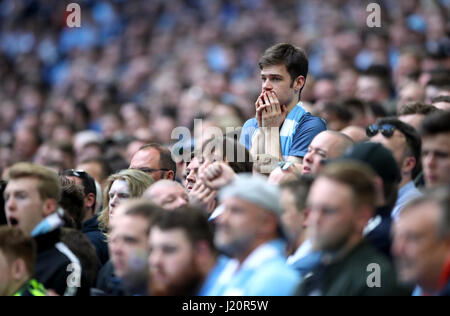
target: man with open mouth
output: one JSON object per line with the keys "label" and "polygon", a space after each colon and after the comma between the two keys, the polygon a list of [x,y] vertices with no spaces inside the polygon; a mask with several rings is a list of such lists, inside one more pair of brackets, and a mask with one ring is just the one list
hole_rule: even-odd
{"label": "man with open mouth", "polygon": [[[28,163],[17,163],[8,170],[6,175],[7,185],[4,192],[5,209],[8,225],[19,229],[27,236],[33,237],[37,246],[37,258],[35,268],[35,279],[47,288],[53,290],[60,295],[77,295],[79,291],[82,273],[80,261],[60,239],[60,228],[63,224],[58,213],[58,202],[61,196],[61,185],[56,173],[41,166]],[[70,274],[72,282],[67,282]]]}

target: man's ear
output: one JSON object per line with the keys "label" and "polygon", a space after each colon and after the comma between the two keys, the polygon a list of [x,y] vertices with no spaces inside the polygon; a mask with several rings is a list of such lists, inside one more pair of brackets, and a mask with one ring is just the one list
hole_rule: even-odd
{"label": "man's ear", "polygon": [[175,174],[173,170],[170,170],[166,172],[164,176],[164,179],[173,180],[175,180]]}
{"label": "man's ear", "polygon": [[[15,281],[19,281],[23,279],[27,276],[27,269],[25,261],[21,258],[17,259],[12,263],[12,276]],[[27,279],[29,277],[28,275]]]}
{"label": "man's ear", "polygon": [[47,199],[46,199],[44,203],[43,216],[46,217],[50,215],[55,212],[57,208],[57,204],[56,200],[49,198]]}
{"label": "man's ear", "polygon": [[197,242],[196,242],[195,246],[194,251],[195,252],[194,259],[200,267],[205,265],[206,263],[206,259],[210,253],[211,252],[210,247],[207,242],[208,241],[202,240]]}
{"label": "man's ear", "polygon": [[304,85],[306,80],[305,77],[300,75],[294,81],[293,86],[294,90],[299,91],[303,88]]}
{"label": "man's ear", "polygon": [[303,217],[302,226],[303,228],[307,228],[308,226],[308,221],[310,212],[310,208],[306,207],[302,212],[303,212]]}
{"label": "man's ear", "polygon": [[270,212],[269,214],[266,210],[262,222],[260,226],[261,231],[264,236],[272,235],[276,232],[278,231],[279,220],[275,214]]}
{"label": "man's ear", "polygon": [[94,193],[89,193],[89,194],[85,196],[85,206],[90,207],[88,208],[92,208],[96,201],[96,199]]}
{"label": "man's ear", "polygon": [[403,162],[401,171],[405,173],[410,173],[415,168],[416,164],[416,159],[413,157],[406,157]]}

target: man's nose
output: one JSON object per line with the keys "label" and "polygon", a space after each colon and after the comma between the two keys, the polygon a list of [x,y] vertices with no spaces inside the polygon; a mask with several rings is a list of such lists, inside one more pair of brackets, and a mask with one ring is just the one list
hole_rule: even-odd
{"label": "man's nose", "polygon": [[7,211],[14,210],[15,208],[16,202],[14,198],[13,197],[9,197],[5,204],[5,210],[9,210]]}
{"label": "man's nose", "polygon": [[273,86],[271,82],[269,81],[271,80],[266,80],[263,84],[263,90],[266,91],[271,91],[273,88]]}
{"label": "man's nose", "polygon": [[311,163],[313,162],[313,154],[311,153],[307,153],[304,158],[306,162]]}
{"label": "man's nose", "polygon": [[434,165],[435,163],[435,155],[431,154],[433,153],[429,153],[423,157],[423,163],[424,165],[429,167]]}
{"label": "man's nose", "polygon": [[196,180],[195,173],[193,170],[191,170],[188,175],[186,179],[187,179],[188,182],[194,182],[194,184]]}
{"label": "man's nose", "polygon": [[149,258],[148,263],[150,267],[156,267],[161,264],[162,260],[162,256],[161,251],[159,251],[153,250],[149,256]]}

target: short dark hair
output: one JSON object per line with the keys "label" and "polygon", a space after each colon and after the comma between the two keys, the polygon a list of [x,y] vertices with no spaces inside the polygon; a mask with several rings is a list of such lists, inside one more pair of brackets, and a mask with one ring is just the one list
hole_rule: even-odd
{"label": "short dark hair", "polygon": [[6,226],[0,226],[0,249],[6,258],[9,263],[15,260],[20,258],[24,260],[28,274],[31,278],[34,274],[34,269],[36,258],[36,246],[32,238],[27,236],[21,231],[17,228],[13,228]]}
{"label": "short dark hair", "polygon": [[342,105],[347,108],[351,108],[363,114],[365,114],[367,107],[367,105],[361,99],[357,98],[347,98],[342,101]]}
{"label": "short dark hair", "polygon": [[182,207],[170,212],[166,211],[161,213],[156,219],[152,227],[157,227],[161,230],[164,231],[175,229],[182,229],[193,246],[200,241],[206,241],[211,249],[215,251],[214,240],[214,235],[213,224],[209,222],[206,214],[200,209],[187,206]]}
{"label": "short dark hair", "polygon": [[[219,145],[222,151],[222,158],[224,162],[228,160],[228,165],[232,168],[235,173],[251,173],[253,170],[253,163],[250,152],[248,151],[246,147],[239,143],[240,142],[236,139],[228,137],[223,137],[221,138],[212,138],[208,140],[203,144],[202,149],[202,154],[207,149],[211,149],[210,146],[215,149],[215,145]],[[213,152],[209,152],[206,154],[213,154]],[[240,157],[242,153],[244,157]],[[240,161],[242,159],[245,161]]]}
{"label": "short dark hair", "polygon": [[450,132],[450,111],[439,111],[426,116],[421,125],[419,130],[422,137],[425,136],[433,136],[438,134]]}
{"label": "short dark hair", "polygon": [[60,202],[60,205],[73,221],[74,229],[81,230],[85,214],[84,203],[84,197],[85,197],[82,186],[77,184],[73,181],[65,176],[61,176],[62,194]]}
{"label": "short dark hair", "polygon": [[[62,172],[63,177],[64,176],[70,176],[79,178],[82,181],[84,194],[86,196],[91,193],[94,194],[95,201],[97,196],[97,191],[94,178],[86,172],[82,170],[67,169]],[[93,203],[92,210],[94,211],[96,208],[96,202]]]}
{"label": "short dark hair", "polygon": [[414,127],[408,124],[401,121],[395,117],[390,117],[386,118],[378,119],[377,124],[381,125],[385,124],[389,124],[394,126],[400,132],[405,136],[408,153],[406,153],[413,156],[416,160],[416,164],[412,172],[412,177],[415,178],[420,174],[422,168],[421,163],[421,149],[422,145],[421,138],[419,134]]}
{"label": "short dark hair", "polygon": [[306,201],[311,187],[314,181],[314,176],[310,175],[301,175],[298,180],[285,182],[280,185],[281,190],[287,190],[292,193],[295,200],[295,205],[297,212],[301,212],[305,209],[306,205]]}
{"label": "short dark hair", "polygon": [[167,169],[173,171],[174,175],[175,178],[176,176],[176,164],[174,160],[172,158],[171,152],[169,149],[162,145],[157,143],[149,143],[147,144],[142,146],[138,151],[147,150],[151,148],[157,150],[160,154],[160,165],[159,167],[163,169]]}
{"label": "short dark hair", "polygon": [[376,101],[370,101],[366,103],[368,104],[368,106],[373,114],[374,114],[374,116],[382,118],[387,116],[387,113],[385,109],[382,105],[382,104]]}
{"label": "short dark hair", "polygon": [[398,116],[418,114],[427,115],[436,111],[439,111],[439,109],[432,105],[421,102],[414,102],[404,105],[406,106],[401,107],[398,113]]}
{"label": "short dark hair", "polygon": [[324,104],[322,111],[330,114],[334,114],[339,120],[345,123],[349,123],[353,118],[353,115],[351,111],[346,107],[345,106],[338,103],[330,102],[328,102]]}
{"label": "short dark hair", "polygon": [[368,77],[375,78],[380,82],[382,88],[389,92],[390,93],[391,92],[391,88],[390,71],[388,67],[383,65],[372,65],[367,69],[359,75]]}
{"label": "short dark hair", "polygon": [[[258,65],[261,70],[265,67],[268,66],[283,64],[286,66],[287,71],[290,75],[292,84],[298,76],[303,76],[306,82],[308,70],[308,59],[306,53],[300,48],[296,47],[291,44],[285,43],[279,43],[267,49],[262,56],[259,61]],[[299,98],[301,94],[302,88],[299,93]]]}

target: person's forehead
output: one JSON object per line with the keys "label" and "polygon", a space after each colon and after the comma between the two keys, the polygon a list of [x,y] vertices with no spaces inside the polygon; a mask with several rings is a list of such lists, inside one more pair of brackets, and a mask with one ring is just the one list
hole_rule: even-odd
{"label": "person's forehead", "polygon": [[[403,115],[399,116],[399,120],[410,125],[415,126],[414,123],[418,126],[420,122],[424,119],[425,115],[421,114],[410,114],[406,115]],[[414,124],[411,124],[412,123]]]}
{"label": "person's forehead", "polygon": [[116,179],[112,184],[110,189],[110,193],[112,191],[129,191],[129,187],[127,181],[123,179]]}
{"label": "person's forehead", "polygon": [[400,214],[397,224],[398,229],[420,231],[424,232],[429,231],[435,229],[439,221],[440,213],[440,207],[436,202],[432,201],[425,201],[417,205],[411,206],[406,209],[402,212]]}
{"label": "person's forehead", "polygon": [[39,180],[33,177],[20,177],[22,178],[13,179],[9,180],[7,185],[6,190],[14,188],[15,190],[20,189],[18,190],[22,189],[29,192],[33,191],[37,191],[39,182]]}
{"label": "person's forehead", "polygon": [[367,86],[374,87],[376,86],[377,87],[381,85],[379,81],[376,77],[368,76],[362,76],[358,78],[357,85]]}
{"label": "person's forehead", "polygon": [[339,142],[339,137],[331,133],[326,132],[322,132],[315,137],[311,143],[311,147],[322,150],[327,151],[332,148],[335,144]]}
{"label": "person's forehead", "polygon": [[118,211],[112,219],[111,222],[111,233],[117,232],[124,233],[130,236],[137,236],[142,234],[146,234],[148,223],[140,216],[129,215],[125,215],[126,209],[122,207],[122,211]]}
{"label": "person's forehead", "polygon": [[239,208],[245,210],[245,213],[249,215],[252,214],[258,214],[261,212],[267,211],[256,204],[239,197],[232,196],[227,198],[224,201],[225,206],[226,206],[230,208]]}
{"label": "person's forehead", "polygon": [[177,183],[172,184],[158,185],[156,187],[151,190],[151,194],[154,195],[164,195],[166,196],[172,194],[180,194],[185,193],[185,191],[183,187]]}
{"label": "person's forehead", "polygon": [[130,168],[139,168],[143,167],[152,168],[157,168],[159,167],[159,163],[160,155],[159,151],[153,148],[149,148],[139,151],[132,157],[130,166],[132,167]]}
{"label": "person's forehead", "polygon": [[190,243],[187,235],[184,229],[181,228],[163,229],[157,226],[153,226],[151,231],[150,238],[150,243],[157,243],[173,245],[187,245]]}
{"label": "person's forehead", "polygon": [[283,75],[281,76],[289,75],[289,74],[285,65],[283,64],[277,64],[275,65],[268,65],[261,69],[261,75],[267,75],[265,76],[274,75]]}
{"label": "person's forehead", "polygon": [[450,132],[446,132],[448,133],[441,133],[436,135],[424,136],[422,139],[422,147],[432,147],[438,149],[449,149],[450,151]]}
{"label": "person's forehead", "polygon": [[[329,202],[340,203],[344,201],[348,200],[352,198],[352,189],[347,185],[334,180],[323,176],[319,176],[315,181],[312,186],[308,198],[309,201],[317,200],[321,200]],[[329,195],[322,193],[325,192],[334,192],[333,194],[334,198],[330,200]]]}
{"label": "person's forehead", "polygon": [[99,162],[95,161],[93,161],[84,163],[78,165],[76,169],[78,170],[82,170],[89,171],[88,173],[92,172],[99,173],[101,172],[102,168],[101,164]]}
{"label": "person's forehead", "polygon": [[187,167],[188,169],[192,169],[199,168],[200,164],[199,160],[195,157],[188,163]]}

